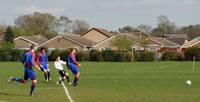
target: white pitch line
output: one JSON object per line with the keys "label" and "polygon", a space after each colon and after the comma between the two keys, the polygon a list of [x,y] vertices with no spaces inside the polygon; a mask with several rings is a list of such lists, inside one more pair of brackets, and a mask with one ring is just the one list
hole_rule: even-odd
{"label": "white pitch line", "polygon": [[[70,95],[68,90],[65,84],[63,82],[61,83],[63,87],[67,97],[68,97],[68,98],[70,102],[74,102],[71,96]],[[59,79],[61,80],[60,76]]]}

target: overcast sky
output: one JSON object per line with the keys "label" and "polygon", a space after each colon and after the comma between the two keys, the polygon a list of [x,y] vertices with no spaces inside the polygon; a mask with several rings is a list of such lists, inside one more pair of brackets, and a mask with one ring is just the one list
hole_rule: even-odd
{"label": "overcast sky", "polygon": [[132,26],[136,26],[140,24],[147,24],[152,26],[156,26],[157,22],[156,18],[160,15],[164,15],[168,16],[170,20],[175,22],[179,26],[191,24],[200,24],[200,0],[0,0],[0,22],[9,25],[14,25],[14,21],[19,15],[32,13],[33,11],[47,12],[51,13],[57,16],[65,15],[69,17],[71,20],[80,19],[86,20],[92,27],[99,27],[104,28],[110,30],[116,30],[120,27],[128,25]]}

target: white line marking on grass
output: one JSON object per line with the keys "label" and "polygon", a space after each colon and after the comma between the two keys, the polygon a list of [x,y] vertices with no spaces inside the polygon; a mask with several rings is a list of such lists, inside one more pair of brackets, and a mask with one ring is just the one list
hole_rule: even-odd
{"label": "white line marking on grass", "polygon": [[158,67],[162,69],[163,68],[172,67],[177,66],[179,65],[176,64],[172,65],[165,65]]}
{"label": "white line marking on grass", "polygon": [[[67,97],[68,97],[68,98],[70,102],[74,102],[71,96],[70,95],[68,90],[65,84],[63,82],[61,83],[63,87]],[[61,80],[60,76],[59,79]]]}

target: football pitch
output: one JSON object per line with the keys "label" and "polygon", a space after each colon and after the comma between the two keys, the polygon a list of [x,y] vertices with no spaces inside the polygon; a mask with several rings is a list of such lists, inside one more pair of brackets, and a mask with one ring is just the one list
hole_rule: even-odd
{"label": "football pitch", "polygon": [[[79,81],[79,85],[76,87],[69,85],[65,82],[65,84],[68,90],[70,95],[75,102],[200,102],[200,63],[198,62],[195,63],[195,72],[193,72],[192,66],[192,62],[138,62],[128,63],[104,62],[100,63],[94,62],[81,62],[82,65],[80,69],[81,76]],[[36,91],[36,95],[32,97],[28,96],[29,91],[30,87],[30,82],[24,85],[14,82],[8,84],[7,81],[10,76],[16,76],[23,77],[23,68],[21,62],[0,62],[0,102],[69,102],[63,87],[62,85],[57,85],[58,75],[57,71],[53,67],[53,63],[50,63],[50,67],[52,75],[53,80],[47,83],[45,82],[43,77],[43,73],[36,70],[35,71],[37,75],[38,82]],[[184,83],[188,80],[192,80],[192,86],[188,86]],[[70,76],[71,82],[74,78],[70,72]]]}

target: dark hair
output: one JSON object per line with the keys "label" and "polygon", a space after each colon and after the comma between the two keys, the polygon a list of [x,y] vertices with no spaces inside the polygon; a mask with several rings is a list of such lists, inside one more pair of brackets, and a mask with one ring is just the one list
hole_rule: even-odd
{"label": "dark hair", "polygon": [[45,50],[45,49],[46,48],[42,47],[41,46],[40,51]]}
{"label": "dark hair", "polygon": [[73,50],[77,50],[75,48],[71,48],[70,52],[72,52]]}
{"label": "dark hair", "polygon": [[30,47],[31,50],[35,48],[35,44],[32,44]]}

